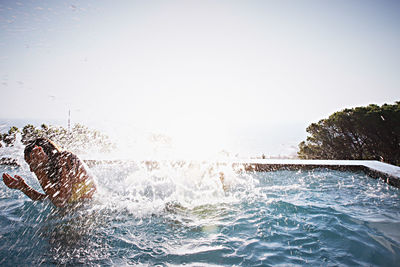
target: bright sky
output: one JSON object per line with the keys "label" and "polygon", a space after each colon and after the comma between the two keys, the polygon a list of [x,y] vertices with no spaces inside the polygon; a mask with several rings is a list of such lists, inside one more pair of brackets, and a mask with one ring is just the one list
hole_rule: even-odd
{"label": "bright sky", "polygon": [[109,127],[111,131],[124,131],[128,128],[136,132],[152,132],[166,134],[182,147],[195,151],[225,148],[228,152],[254,155],[287,153],[288,146],[296,145],[306,137],[305,127],[343,108],[361,105],[391,103],[400,100],[400,1],[340,1],[299,1],[97,1],[0,1],[0,87],[2,98],[0,110],[0,118],[13,119],[43,119],[66,120],[70,108],[73,122]]}

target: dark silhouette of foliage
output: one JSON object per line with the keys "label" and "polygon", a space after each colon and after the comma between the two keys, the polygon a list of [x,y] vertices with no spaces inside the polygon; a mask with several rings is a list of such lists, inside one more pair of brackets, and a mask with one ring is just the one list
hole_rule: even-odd
{"label": "dark silhouette of foliage", "polygon": [[19,131],[20,132],[18,128],[14,126],[13,126],[9,129],[8,133],[3,134],[1,137],[1,139],[6,146],[12,146],[16,139],[16,135]]}
{"label": "dark silhouette of foliage", "polygon": [[313,123],[306,129],[309,134],[306,140],[299,144],[299,149],[298,156],[303,159],[343,159],[348,160],[352,159],[375,160],[383,161],[395,165],[400,165],[400,101],[392,105],[386,104],[381,106],[373,105],[342,110],[333,114],[327,119],[322,119],[317,123]]}
{"label": "dark silhouette of foliage", "polygon": [[[43,124],[38,128],[30,124],[24,126],[21,133],[21,141],[25,146],[31,141],[37,138],[42,137],[48,138],[62,147],[75,153],[82,153],[90,151],[95,152],[109,152],[115,148],[115,144],[112,143],[108,136],[96,130],[90,129],[83,125],[75,124],[70,131],[60,126],[50,126]],[[7,146],[13,146],[16,139],[16,134],[21,131],[13,125],[8,132],[4,134],[0,134],[1,140]]]}
{"label": "dark silhouette of foliage", "polygon": [[22,137],[21,141],[23,144],[27,144],[28,143],[32,140],[38,137],[39,135],[39,130],[34,127],[33,125],[29,124],[25,126],[24,127],[22,130]]}

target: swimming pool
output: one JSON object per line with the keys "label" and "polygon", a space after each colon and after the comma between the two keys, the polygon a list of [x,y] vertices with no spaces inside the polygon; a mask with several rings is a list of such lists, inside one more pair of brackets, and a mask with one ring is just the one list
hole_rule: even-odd
{"label": "swimming pool", "polygon": [[[362,265],[393,266],[400,262],[400,191],[379,180],[370,178],[363,172],[352,172],[324,169],[301,171],[246,172],[242,170],[233,171],[213,164],[194,164],[186,163],[175,166],[166,165],[154,170],[132,163],[115,163],[94,166],[92,170],[98,179],[99,191],[97,198],[68,213],[56,209],[48,202],[34,203],[21,193],[7,188],[4,184],[0,184],[0,266],[80,264],[91,265],[183,265],[265,265]],[[16,168],[1,166],[0,171],[23,174],[30,185],[39,188],[38,184],[30,174],[26,166]],[[224,192],[219,177],[219,171],[224,171],[228,190]]]}

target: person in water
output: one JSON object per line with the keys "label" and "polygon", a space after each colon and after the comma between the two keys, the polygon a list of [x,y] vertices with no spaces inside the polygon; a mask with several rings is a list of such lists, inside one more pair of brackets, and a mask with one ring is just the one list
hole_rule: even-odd
{"label": "person in water", "polygon": [[3,173],[3,181],[9,188],[21,190],[25,194],[34,201],[48,199],[57,207],[64,207],[70,204],[76,203],[86,199],[90,199],[96,191],[96,186],[93,177],[88,173],[87,169],[80,159],[72,153],[67,151],[63,151],[54,143],[48,139],[42,138],[38,138],[26,146],[24,153],[25,160],[30,167],[30,171],[34,172],[45,194],[38,192],[26,184],[23,178],[17,175],[13,177],[6,173]]}

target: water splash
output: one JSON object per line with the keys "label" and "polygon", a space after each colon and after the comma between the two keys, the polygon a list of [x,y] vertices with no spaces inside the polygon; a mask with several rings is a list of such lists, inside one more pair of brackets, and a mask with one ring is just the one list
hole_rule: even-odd
{"label": "water splash", "polygon": [[[98,201],[99,205],[123,209],[140,217],[153,213],[158,214],[167,208],[176,207],[191,209],[205,205],[217,205],[228,202],[239,201],[243,194],[249,193],[254,188],[255,182],[249,174],[235,170],[228,164],[189,162],[178,162],[162,161],[157,163],[156,168],[150,167],[148,163],[118,163],[110,165],[103,165],[94,167],[93,171],[98,177],[99,188]],[[221,179],[221,175],[225,176],[222,183]]]}

